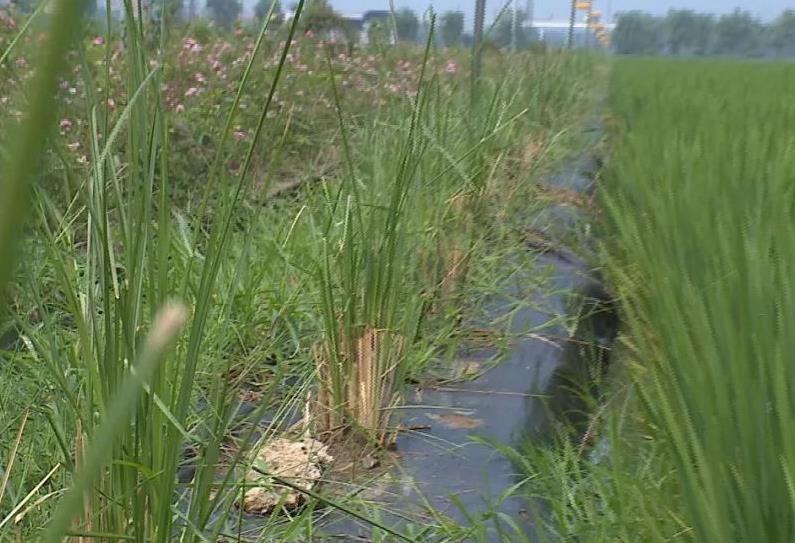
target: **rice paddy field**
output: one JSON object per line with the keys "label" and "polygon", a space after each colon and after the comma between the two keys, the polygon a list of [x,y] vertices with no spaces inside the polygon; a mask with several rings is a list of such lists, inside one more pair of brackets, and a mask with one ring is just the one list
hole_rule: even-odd
{"label": "rice paddy field", "polygon": [[792,340],[795,243],[795,65],[761,61],[616,59],[583,51],[482,49],[480,71],[469,50],[438,46],[432,12],[426,44],[353,44],[307,26],[302,0],[291,18],[219,29],[200,19],[186,24],[144,14],[126,1],[124,20],[84,21],[74,3],[62,0],[25,16],[0,11],[0,441],[0,541],[274,542],[305,541],[628,541],[791,541],[795,539]]}
{"label": "rice paddy field", "polygon": [[795,109],[787,97],[795,84],[795,65],[726,61],[713,62],[630,59],[616,62],[611,76],[609,105],[615,121],[610,164],[603,170],[599,194],[603,216],[603,261],[622,308],[622,332],[616,347],[621,364],[604,388],[590,438],[598,445],[585,452],[580,442],[551,450],[527,445],[535,461],[528,469],[539,476],[538,495],[554,509],[550,541],[790,541],[793,537],[792,455],[790,451],[793,389],[792,342],[793,213],[795,209],[794,131]]}

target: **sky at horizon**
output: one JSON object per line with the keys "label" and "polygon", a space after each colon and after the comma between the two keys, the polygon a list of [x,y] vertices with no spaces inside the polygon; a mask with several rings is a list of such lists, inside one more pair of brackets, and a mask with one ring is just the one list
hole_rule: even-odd
{"label": "sky at horizon", "polygon": [[[719,14],[733,11],[737,7],[748,11],[760,19],[771,20],[785,9],[795,7],[793,0],[736,0],[732,1],[718,0],[594,0],[594,7],[608,17],[622,11],[637,9],[657,14],[663,14],[670,9],[690,9],[698,11]],[[472,16],[474,0],[393,0],[396,8],[408,7],[418,12],[424,11],[431,5],[437,13],[451,10],[459,10],[465,13],[469,22]],[[568,0],[534,0],[535,19],[545,19],[564,20],[568,18],[570,4]],[[337,11],[345,13],[360,13],[373,9],[389,9],[389,0],[330,0]],[[492,19],[509,0],[487,0],[487,19]],[[243,0],[247,9],[252,10],[256,0]],[[518,9],[525,9],[528,0],[517,0]],[[291,4],[293,0],[282,0],[282,4],[286,6]]]}

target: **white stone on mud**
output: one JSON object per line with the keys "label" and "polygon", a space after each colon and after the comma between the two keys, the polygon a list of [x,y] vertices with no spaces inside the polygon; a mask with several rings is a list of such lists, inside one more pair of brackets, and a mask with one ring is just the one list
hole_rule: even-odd
{"label": "white stone on mud", "polygon": [[[326,445],[311,438],[293,439],[278,437],[270,440],[258,451],[254,466],[305,490],[312,490],[321,478],[323,470],[333,459]],[[272,513],[277,506],[289,511],[294,510],[304,502],[304,496],[301,492],[278,483],[252,468],[246,475],[246,482],[259,485],[250,487],[243,497],[243,508],[247,513],[265,515]]]}

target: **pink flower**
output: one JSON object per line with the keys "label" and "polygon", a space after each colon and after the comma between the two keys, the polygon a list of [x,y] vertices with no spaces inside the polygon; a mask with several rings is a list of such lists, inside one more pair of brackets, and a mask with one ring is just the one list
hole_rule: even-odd
{"label": "pink flower", "polygon": [[204,75],[201,73],[196,73],[194,76],[195,80],[199,83],[206,83],[206,79]]}
{"label": "pink flower", "polygon": [[234,32],[235,36],[239,37],[243,36],[244,32],[243,28],[237,27]]}
{"label": "pink flower", "polygon": [[13,19],[2,11],[0,11],[0,22],[2,22],[11,30],[17,29],[17,24],[14,19]]}
{"label": "pink flower", "polygon": [[457,66],[456,64],[453,60],[449,60],[446,65],[445,70],[446,73],[451,74],[455,74],[457,71]]}
{"label": "pink flower", "polygon": [[81,145],[80,142],[72,142],[67,145],[68,149],[72,151],[76,151],[76,150],[80,149]]}
{"label": "pink flower", "polygon": [[93,43],[96,46],[101,46],[105,45],[105,40],[103,36],[98,36],[94,38]]}
{"label": "pink flower", "polygon": [[59,123],[59,128],[64,131],[68,130],[72,127],[72,123],[70,119],[66,118],[63,118]]}
{"label": "pink flower", "polygon": [[175,112],[178,113],[184,113],[185,109],[185,107],[184,105],[180,103],[175,106]]}
{"label": "pink flower", "polygon": [[220,61],[216,60],[212,60],[211,66],[212,70],[216,72],[220,71],[223,66]]}
{"label": "pink flower", "polygon": [[116,103],[114,99],[112,98],[108,98],[107,102],[108,108],[109,106],[112,110],[113,109],[116,107]]}
{"label": "pink flower", "polygon": [[238,141],[246,139],[248,136],[248,131],[244,130],[239,127],[238,127],[234,130],[233,135],[233,137]]}
{"label": "pink flower", "polygon": [[314,32],[310,29],[306,31],[304,35],[308,38],[313,38],[314,36]]}
{"label": "pink flower", "polygon": [[249,52],[250,51],[254,49],[254,43],[250,41],[246,43],[246,48]]}
{"label": "pink flower", "polygon": [[186,38],[183,42],[183,50],[187,51],[194,54],[199,54],[202,50],[202,46],[194,39],[190,38]]}
{"label": "pink flower", "polygon": [[23,57],[20,57],[16,59],[15,64],[17,68],[25,68],[28,64],[27,60]]}
{"label": "pink flower", "polygon": [[187,97],[192,97],[197,95],[198,93],[198,88],[194,87],[190,87],[185,93],[184,96]]}

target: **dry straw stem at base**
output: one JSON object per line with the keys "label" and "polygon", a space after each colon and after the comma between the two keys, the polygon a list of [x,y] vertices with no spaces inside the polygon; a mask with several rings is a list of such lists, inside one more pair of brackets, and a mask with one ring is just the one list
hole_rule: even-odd
{"label": "dry straw stem at base", "polygon": [[395,379],[395,373],[404,356],[404,338],[395,333],[366,326],[359,336],[351,341],[344,341],[342,345],[350,345],[349,350],[338,353],[336,357],[330,355],[327,342],[315,347],[314,354],[319,383],[316,400],[312,403],[311,414],[317,435],[323,435],[352,425],[372,435],[381,444],[388,444],[389,438],[388,431],[391,409],[399,403],[400,396]]}

